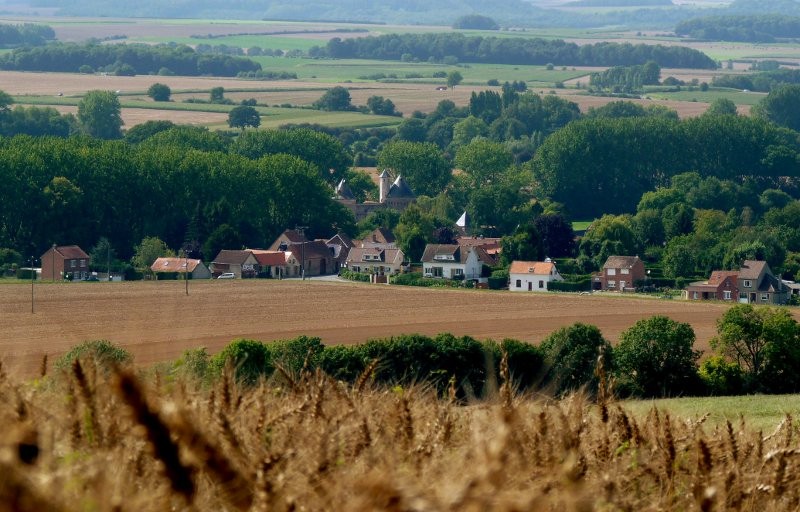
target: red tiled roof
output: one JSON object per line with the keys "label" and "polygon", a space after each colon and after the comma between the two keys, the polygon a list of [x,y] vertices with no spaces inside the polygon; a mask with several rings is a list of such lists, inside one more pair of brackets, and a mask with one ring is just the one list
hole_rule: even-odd
{"label": "red tiled roof", "polygon": [[282,251],[254,250],[250,250],[260,266],[282,266],[286,264],[286,253]]}
{"label": "red tiled roof", "polygon": [[149,269],[154,272],[185,272],[187,267],[189,272],[193,272],[202,261],[198,259],[188,259],[176,257],[161,257],[156,259]]}
{"label": "red tiled roof", "polygon": [[510,267],[509,274],[524,274],[549,275],[555,269],[555,265],[551,262],[523,261],[513,261]]}

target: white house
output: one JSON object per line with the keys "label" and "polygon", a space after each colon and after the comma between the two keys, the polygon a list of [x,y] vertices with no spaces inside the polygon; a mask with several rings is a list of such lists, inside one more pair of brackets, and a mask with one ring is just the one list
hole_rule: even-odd
{"label": "white house", "polygon": [[546,260],[545,262],[527,261],[515,261],[511,263],[509,274],[509,291],[529,291],[540,292],[547,291],[549,282],[556,281],[563,281],[562,277],[558,272],[555,265],[552,261]]}
{"label": "white house", "polygon": [[454,244],[427,244],[422,259],[424,276],[436,278],[478,280],[481,276],[482,266],[486,264],[491,265],[491,258],[482,247],[467,247]]}
{"label": "white house", "polygon": [[393,248],[365,247],[353,247],[350,250],[346,260],[345,267],[356,272],[362,272],[381,275],[387,275],[399,273],[401,270],[405,256],[401,249]]}

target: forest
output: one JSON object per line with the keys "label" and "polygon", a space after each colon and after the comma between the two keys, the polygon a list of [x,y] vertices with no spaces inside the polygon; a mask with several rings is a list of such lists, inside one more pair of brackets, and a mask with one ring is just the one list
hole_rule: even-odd
{"label": "forest", "polygon": [[333,38],[322,48],[318,47],[309,51],[309,56],[390,60],[401,60],[404,56],[421,61],[441,61],[449,57],[462,62],[532,65],[542,65],[549,64],[575,66],[583,65],[600,66],[619,66],[642,65],[651,60],[663,67],[705,69],[716,69],[717,63],[702,52],[687,47],[604,42],[583,45],[557,40],[548,40],[537,38],[507,38],[471,36],[455,33],[435,34],[392,34],[349,39]]}
{"label": "forest", "polygon": [[763,14],[765,15],[731,16],[708,16],[686,20],[678,24],[674,30],[677,35],[686,36],[696,39],[720,41],[735,41],[765,43],[773,42],[778,38],[800,38],[800,17],[775,14]]}
{"label": "forest", "polygon": [[187,76],[209,75],[218,76],[235,76],[240,73],[257,72],[262,68],[259,64],[247,58],[216,53],[199,53],[187,45],[99,44],[56,43],[35,47],[20,47],[0,56],[0,69],[25,71],[76,72],[91,73],[97,71],[124,75],[147,74],[175,74]]}
{"label": "forest", "polygon": [[44,25],[28,23],[14,25],[12,24],[0,24],[0,48],[11,48],[24,45],[29,46],[38,46],[55,39],[55,33],[51,27]]}

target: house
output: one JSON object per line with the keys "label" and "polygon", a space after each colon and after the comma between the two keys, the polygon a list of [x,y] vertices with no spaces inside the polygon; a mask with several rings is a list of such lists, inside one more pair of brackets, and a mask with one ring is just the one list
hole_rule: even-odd
{"label": "house", "polygon": [[645,279],[645,271],[644,264],[638,256],[610,256],[604,264],[600,272],[593,276],[593,289],[599,290],[618,291],[632,290],[637,282]]}
{"label": "house", "polygon": [[739,271],[713,271],[708,280],[704,281],[693,282],[686,287],[682,293],[683,298],[689,300],[711,300],[738,301],[739,296],[738,281]]}
{"label": "house", "polygon": [[251,252],[255,258],[258,264],[258,276],[276,278],[280,279],[284,277],[296,277],[300,276],[300,265],[299,258],[295,258],[291,252],[252,249]]}
{"label": "house", "polygon": [[207,266],[199,259],[191,259],[175,257],[161,257],[156,259],[150,268],[153,273],[160,274],[183,274],[187,272],[190,279],[210,279],[213,275]]}
{"label": "house", "polygon": [[90,274],[89,268],[90,258],[78,245],[60,246],[53,245],[50,249],[41,256],[41,278],[44,280],[82,280],[87,278]]}
{"label": "house", "polygon": [[221,250],[214,259],[210,266],[210,270],[213,276],[216,277],[223,273],[233,273],[238,278],[253,278],[258,276],[258,262],[251,250],[243,249],[245,250]]}
{"label": "house", "polygon": [[350,237],[343,233],[339,233],[326,241],[326,245],[331,249],[333,258],[334,268],[331,270],[335,273],[338,273],[339,269],[345,266],[350,249],[355,246],[355,242]]}
{"label": "house", "polygon": [[356,221],[360,221],[375,211],[386,208],[394,209],[401,212],[417,199],[404,177],[398,175],[396,179],[392,182],[390,173],[384,169],[378,178],[379,190],[379,201],[365,201],[359,204],[345,179],[341,180],[335,189],[336,193],[334,199],[352,211]]}
{"label": "house", "polygon": [[516,291],[541,292],[547,291],[549,282],[556,281],[564,281],[563,277],[558,272],[554,263],[548,259],[544,262],[530,261],[513,261],[510,267],[509,274],[509,291]]}
{"label": "house", "polygon": [[396,274],[401,271],[405,257],[403,251],[398,248],[364,247],[355,247],[350,250],[345,267],[353,271],[373,274],[378,275],[387,275]]}
{"label": "house", "polygon": [[737,281],[739,293],[738,297],[739,303],[784,304],[790,299],[790,289],[777,277],[771,271],[766,261],[746,260],[739,269]]}
{"label": "house", "polygon": [[491,257],[493,262],[489,265],[492,266],[496,264],[502,251],[502,239],[498,238],[479,236],[475,237],[465,236],[461,236],[456,239],[456,243],[461,246],[468,247],[480,247]]}
{"label": "house", "polygon": [[424,277],[477,280],[481,278],[483,265],[493,265],[493,260],[482,247],[463,246],[456,244],[427,244],[422,257]]}
{"label": "house", "polygon": [[334,254],[336,250],[328,246],[327,240],[317,240],[309,241],[302,232],[295,230],[286,230],[274,241],[268,250],[288,252],[300,262],[301,275],[307,276],[326,275],[338,271]]}

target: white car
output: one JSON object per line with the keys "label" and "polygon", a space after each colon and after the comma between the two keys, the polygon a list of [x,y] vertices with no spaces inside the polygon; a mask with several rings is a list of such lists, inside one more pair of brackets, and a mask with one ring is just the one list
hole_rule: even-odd
{"label": "white car", "polygon": [[235,274],[231,272],[225,272],[227,273],[223,273],[218,276],[217,279],[235,279]]}

